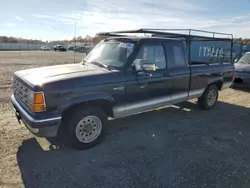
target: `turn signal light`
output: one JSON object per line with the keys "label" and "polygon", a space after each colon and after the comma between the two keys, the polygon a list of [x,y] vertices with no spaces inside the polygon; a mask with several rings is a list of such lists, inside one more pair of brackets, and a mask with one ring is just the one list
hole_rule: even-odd
{"label": "turn signal light", "polygon": [[38,92],[33,94],[33,98],[32,102],[30,106],[33,111],[36,112],[41,112],[46,110],[45,103],[44,93],[42,92]]}
{"label": "turn signal light", "polygon": [[34,93],[34,104],[44,104],[45,103],[44,98],[44,97],[43,93]]}
{"label": "turn signal light", "polygon": [[45,106],[43,104],[39,105],[37,104],[33,104],[32,106],[32,110],[35,112],[40,112],[45,111]]}

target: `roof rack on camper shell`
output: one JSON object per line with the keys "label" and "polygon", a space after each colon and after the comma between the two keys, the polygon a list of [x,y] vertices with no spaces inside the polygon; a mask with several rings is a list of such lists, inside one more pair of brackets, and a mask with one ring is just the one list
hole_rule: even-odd
{"label": "roof rack on camper shell", "polygon": [[161,29],[146,28],[142,29],[134,30],[116,31],[104,32],[98,33],[98,35],[112,37],[128,37],[132,35],[130,34],[144,34],[149,37],[154,37],[173,38],[185,41],[187,45],[188,60],[189,64],[194,61],[192,56],[195,54],[200,53],[203,47],[207,48],[211,48],[211,50],[217,50],[222,49],[226,50],[228,54],[231,58],[231,63],[233,60],[233,35],[231,34],[207,31],[191,29]]}
{"label": "roof rack on camper shell", "polygon": [[231,34],[216,32],[205,31],[201,30],[191,29],[159,29],[147,28],[143,28],[145,29],[131,30],[118,31],[102,32],[98,33],[98,35],[107,36],[128,36],[125,34],[151,34],[152,36],[156,36],[172,38],[183,38],[186,40],[197,40],[201,41],[208,40],[224,41],[225,40],[229,41],[233,40],[233,35]]}

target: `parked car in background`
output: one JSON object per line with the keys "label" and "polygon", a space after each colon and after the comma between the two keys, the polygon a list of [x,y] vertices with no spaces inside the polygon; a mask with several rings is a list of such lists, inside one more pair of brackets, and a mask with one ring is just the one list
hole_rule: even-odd
{"label": "parked car in background", "polygon": [[89,54],[94,47],[94,45],[90,46],[86,46],[85,53],[88,54]]}
{"label": "parked car in background", "polygon": [[234,55],[233,57],[235,60],[236,63],[238,59],[239,60],[242,56],[243,57],[245,53],[250,52],[250,44],[244,44],[242,41],[241,43],[237,43],[233,44],[233,51]]}
{"label": "parked car in background", "polygon": [[85,51],[86,47],[84,46],[76,46],[75,48],[75,52],[85,53]]}
{"label": "parked car in background", "polygon": [[61,45],[57,45],[55,46],[54,47],[54,51],[67,51],[67,48],[65,46]]}
{"label": "parked car in background", "polygon": [[94,46],[78,46],[75,48],[75,52],[86,53],[87,54],[92,50]]}
{"label": "parked car in background", "polygon": [[[198,97],[198,103],[202,109],[209,110],[216,106],[220,91],[232,85],[234,65],[231,58],[226,58],[222,55],[231,49],[233,39],[197,36],[160,32],[165,35],[161,37],[142,37],[120,36],[107,38],[98,43],[94,48],[84,59],[81,63],[42,67],[25,70],[15,71],[13,78],[13,94],[11,98],[18,121],[22,120],[26,126],[33,134],[43,137],[56,137],[59,130],[64,131],[64,138],[73,148],[83,149],[92,147],[99,143],[105,134],[109,117],[120,118],[172,104],[178,103]],[[134,31],[127,31],[127,33],[146,32],[153,35],[154,31],[141,29]],[[213,51],[218,52],[216,56],[206,51]],[[110,36],[110,31],[101,35]],[[197,43],[197,39],[201,40],[198,45],[192,45]],[[112,36],[116,34],[111,32]]]}
{"label": "parked car in background", "polygon": [[246,82],[250,83],[250,52],[246,52],[248,53],[245,53],[243,57],[240,58],[235,64],[235,77],[234,82]]}
{"label": "parked car in background", "polygon": [[69,45],[68,50],[73,51],[74,51],[77,46],[70,46]]}
{"label": "parked car in background", "polygon": [[48,46],[43,46],[42,45],[41,50],[46,51],[48,51],[52,49]]}

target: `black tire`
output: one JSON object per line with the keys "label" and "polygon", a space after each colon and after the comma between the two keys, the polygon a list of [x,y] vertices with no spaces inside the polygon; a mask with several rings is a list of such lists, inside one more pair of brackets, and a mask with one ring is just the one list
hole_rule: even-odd
{"label": "black tire", "polygon": [[208,110],[216,106],[218,99],[219,92],[218,91],[218,87],[215,85],[210,85],[210,87],[209,85],[205,91],[204,91],[203,95],[199,98],[198,99],[198,103],[201,108],[205,110]]}
{"label": "black tire", "polygon": [[[66,134],[68,138],[68,143],[70,147],[77,149],[82,149],[80,150],[87,149],[93,147],[99,143],[103,139],[105,134],[108,121],[106,113],[102,110],[98,108],[90,107],[84,108],[78,108],[73,112],[69,118],[67,125],[67,130]],[[79,134],[85,134],[85,135],[90,134],[93,132],[93,136],[95,134],[93,131],[96,129],[93,129],[99,126],[95,125],[90,125],[91,133],[87,132],[87,128],[84,126],[88,126],[87,123],[81,126],[83,127],[79,128],[80,121],[87,117],[92,117],[92,116],[98,118],[101,122],[101,131],[96,135],[100,134],[94,140],[88,143],[85,142],[84,139],[80,141],[79,138]],[[80,131],[77,138],[77,133],[75,132],[80,129]],[[83,132],[81,132],[82,129]]]}

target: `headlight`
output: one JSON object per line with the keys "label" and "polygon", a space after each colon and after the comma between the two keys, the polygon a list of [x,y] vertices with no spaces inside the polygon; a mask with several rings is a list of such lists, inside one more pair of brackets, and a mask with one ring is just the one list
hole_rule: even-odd
{"label": "headlight", "polygon": [[36,92],[28,91],[27,96],[27,100],[28,98],[30,108],[35,112],[41,112],[46,110],[45,101],[44,93],[42,92]]}
{"label": "headlight", "polygon": [[29,103],[29,104],[33,103],[34,99],[34,92],[30,90],[28,90],[27,95],[27,99]]}

